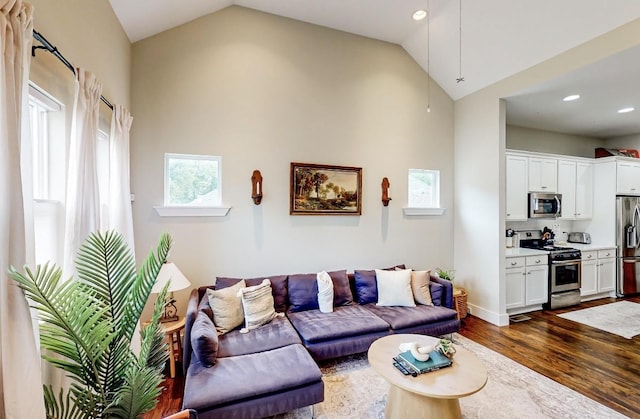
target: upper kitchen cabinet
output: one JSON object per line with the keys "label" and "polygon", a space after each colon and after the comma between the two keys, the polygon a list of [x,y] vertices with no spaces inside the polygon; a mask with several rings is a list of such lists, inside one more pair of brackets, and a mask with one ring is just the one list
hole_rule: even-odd
{"label": "upper kitchen cabinet", "polygon": [[557,185],[558,163],[557,159],[550,158],[530,157],[528,164],[528,181],[529,191],[534,192],[557,192]]}
{"label": "upper kitchen cabinet", "polygon": [[557,176],[558,188],[557,192],[562,194],[562,219],[570,220],[591,219],[593,214],[593,164],[589,162],[585,162],[570,160],[562,160],[561,158],[558,162],[558,174]]}
{"label": "upper kitchen cabinet", "polygon": [[528,215],[527,210],[528,176],[528,158],[520,155],[512,155],[506,154],[506,221],[516,221],[527,220]]}
{"label": "upper kitchen cabinet", "polygon": [[616,193],[622,195],[636,195],[640,194],[640,163],[631,161],[617,161],[616,164],[617,173],[616,178]]}

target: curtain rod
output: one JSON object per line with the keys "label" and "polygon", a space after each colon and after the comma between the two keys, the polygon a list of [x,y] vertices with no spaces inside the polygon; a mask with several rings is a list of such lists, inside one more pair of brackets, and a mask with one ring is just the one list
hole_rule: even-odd
{"label": "curtain rod", "polygon": [[[34,39],[41,43],[43,46],[32,46],[32,57],[35,57],[36,49],[45,49],[59,59],[75,76],[76,72],[75,67],[61,54],[57,48],[48,41],[45,37],[35,30],[33,30],[33,35]],[[101,101],[113,111],[113,105],[105,97],[101,95],[100,97]]]}

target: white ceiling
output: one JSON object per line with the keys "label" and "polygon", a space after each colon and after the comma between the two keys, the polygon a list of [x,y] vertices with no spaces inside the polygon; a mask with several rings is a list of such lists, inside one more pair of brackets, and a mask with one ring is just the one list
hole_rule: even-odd
{"label": "white ceiling", "polygon": [[[462,0],[462,54],[460,58],[460,1],[447,0],[188,0],[109,0],[130,40],[134,42],[232,5],[241,6],[401,45],[423,69],[429,68],[431,77],[455,100],[481,89],[640,17],[640,0]],[[635,133],[640,133],[640,82],[627,75],[638,75],[639,50],[624,57],[612,58],[616,69],[623,70],[632,64],[634,73],[620,74],[609,64],[596,65],[529,90],[507,100],[507,122],[517,125],[602,137]],[[574,102],[574,109],[581,105],[581,111],[571,114],[571,118],[552,118],[560,112],[550,105],[570,87],[579,90],[585,100]],[[625,115],[639,125],[628,124],[614,111],[616,119],[609,119],[602,108],[607,103],[616,108],[635,105],[637,111]],[[410,18],[414,10],[430,8],[430,29],[427,33],[427,21],[415,22]],[[626,92],[625,103],[616,104],[616,99],[620,100]],[[460,75],[465,78],[463,82],[455,82]],[[426,46],[429,32],[429,54]],[[616,91],[616,84],[623,89]],[[637,97],[629,97],[633,91]]]}

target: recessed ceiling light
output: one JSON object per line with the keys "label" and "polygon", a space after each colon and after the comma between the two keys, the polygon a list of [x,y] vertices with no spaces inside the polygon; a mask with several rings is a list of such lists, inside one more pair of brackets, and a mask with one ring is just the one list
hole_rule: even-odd
{"label": "recessed ceiling light", "polygon": [[420,10],[415,11],[412,16],[413,20],[418,21],[422,20],[427,16],[427,12],[424,10],[420,9]]}
{"label": "recessed ceiling light", "polygon": [[563,101],[572,101],[576,100],[580,98],[580,95],[578,94],[573,94],[568,96],[567,96],[563,98]]}
{"label": "recessed ceiling light", "polygon": [[617,112],[620,113],[626,113],[634,111],[636,109],[633,107],[626,107],[628,108],[623,108],[618,110]]}

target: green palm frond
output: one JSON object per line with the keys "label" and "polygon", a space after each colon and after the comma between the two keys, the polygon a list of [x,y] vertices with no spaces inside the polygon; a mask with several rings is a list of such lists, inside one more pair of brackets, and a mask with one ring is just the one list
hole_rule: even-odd
{"label": "green palm frond", "polygon": [[150,252],[137,274],[133,255],[120,233],[112,232],[91,234],[79,250],[76,261],[77,279],[62,281],[60,269],[51,265],[37,266],[35,272],[26,267],[24,275],[12,267],[9,272],[23,291],[31,306],[38,310],[40,322],[40,341],[43,359],[66,372],[72,380],[70,392],[62,392],[56,397],[52,388],[45,386],[45,401],[48,419],[109,418],[116,411],[120,417],[134,417],[153,407],[160,392],[161,372],[167,357],[163,334],[158,322],[166,294],[166,288],[155,302],[154,313],[151,324],[144,330],[140,357],[136,357],[130,348],[132,337],[157,276],[171,246],[171,237],[163,233],[155,252]]}

